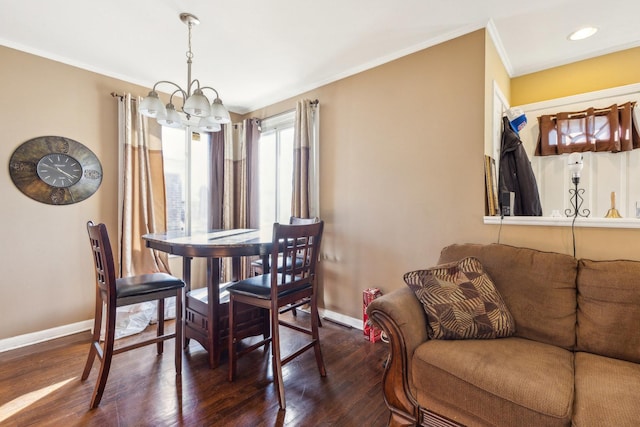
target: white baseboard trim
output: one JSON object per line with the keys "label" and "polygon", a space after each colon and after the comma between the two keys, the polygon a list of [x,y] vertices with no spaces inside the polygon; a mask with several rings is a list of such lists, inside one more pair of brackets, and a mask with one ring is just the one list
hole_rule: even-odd
{"label": "white baseboard trim", "polygon": [[91,319],[71,324],[63,325],[58,327],[26,334],[8,338],[0,339],[0,352],[3,352],[58,338],[92,329],[93,325],[93,319]]}
{"label": "white baseboard trim", "polygon": [[[26,334],[8,338],[0,339],[0,353],[54,339],[93,329],[93,319],[89,319],[84,321]],[[362,319],[358,319],[328,310],[320,309],[321,317],[342,325],[360,330],[364,329]]]}
{"label": "white baseboard trim", "polygon": [[363,320],[344,315],[333,311],[320,309],[321,317],[325,318],[330,321],[350,327],[361,330],[363,330]]}

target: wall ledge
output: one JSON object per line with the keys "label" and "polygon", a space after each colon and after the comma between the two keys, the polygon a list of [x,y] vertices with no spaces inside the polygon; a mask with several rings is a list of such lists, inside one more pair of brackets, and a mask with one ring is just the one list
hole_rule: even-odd
{"label": "wall ledge", "polygon": [[[503,217],[497,216],[484,216],[484,224],[505,225],[549,226],[571,227],[574,219],[573,217],[553,217],[507,216]],[[636,218],[587,218],[577,217],[575,223],[575,227],[608,228],[640,228],[640,219]]]}

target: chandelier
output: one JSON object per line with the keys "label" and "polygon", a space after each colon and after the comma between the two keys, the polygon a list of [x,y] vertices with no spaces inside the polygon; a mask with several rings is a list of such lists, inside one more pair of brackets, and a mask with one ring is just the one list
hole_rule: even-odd
{"label": "chandelier", "polygon": [[[139,109],[142,115],[155,118],[159,124],[170,127],[179,128],[190,125],[209,132],[216,132],[221,130],[221,124],[230,123],[230,115],[220,99],[217,91],[211,87],[201,87],[199,80],[191,78],[191,69],[193,54],[191,48],[191,39],[192,27],[199,24],[198,17],[188,13],[181,13],[179,16],[181,21],[188,26],[188,49],[186,53],[187,61],[187,85],[184,91],[179,85],[170,81],[162,80],[155,83],[152,89],[140,104]],[[168,85],[174,89],[170,96],[169,103],[165,106],[159,98],[156,88],[163,84]],[[174,96],[181,93],[182,101],[181,113],[177,111],[173,103]],[[203,90],[211,90],[216,94],[212,102],[204,95]]]}

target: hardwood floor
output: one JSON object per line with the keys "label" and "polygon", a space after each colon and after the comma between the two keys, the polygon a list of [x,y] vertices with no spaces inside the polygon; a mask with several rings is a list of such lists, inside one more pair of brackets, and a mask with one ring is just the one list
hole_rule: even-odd
{"label": "hardwood floor", "polygon": [[[384,360],[387,354],[387,344],[366,342],[361,331],[324,321],[321,330],[321,341],[328,376],[320,378],[312,350],[285,366],[283,373],[287,400],[287,410],[280,412],[271,374],[270,353],[257,350],[239,359],[237,380],[232,383],[228,383],[226,356],[218,369],[208,369],[206,354],[199,344],[192,341],[188,351],[184,354],[182,380],[176,383],[173,359],[173,341],[166,342],[163,356],[157,356],[155,346],[149,346],[115,356],[103,398],[99,408],[89,411],[89,404],[98,371],[97,361],[87,381],[81,383],[80,378],[89,348],[89,332],[0,354],[0,425],[19,426],[286,426],[386,426],[389,413],[383,399],[381,383]],[[282,327],[283,354],[303,336]],[[307,314],[299,313],[300,321],[306,320]]]}

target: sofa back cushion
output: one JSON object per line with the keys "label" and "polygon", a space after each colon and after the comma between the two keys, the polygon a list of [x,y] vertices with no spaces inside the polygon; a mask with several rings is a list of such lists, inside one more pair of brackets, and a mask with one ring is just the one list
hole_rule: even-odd
{"label": "sofa back cushion", "polygon": [[605,261],[597,261],[582,259],[579,263],[577,286],[578,292],[577,331],[577,350],[634,362],[640,364],[640,262],[623,260]]}
{"label": "sofa back cushion", "polygon": [[478,258],[495,285],[512,315],[516,326],[516,336],[558,346],[570,350],[574,349],[576,338],[576,290],[577,260],[569,255],[541,251],[498,244],[481,245],[477,244],[456,244],[444,248],[441,252],[439,263],[451,262],[470,256]]}

